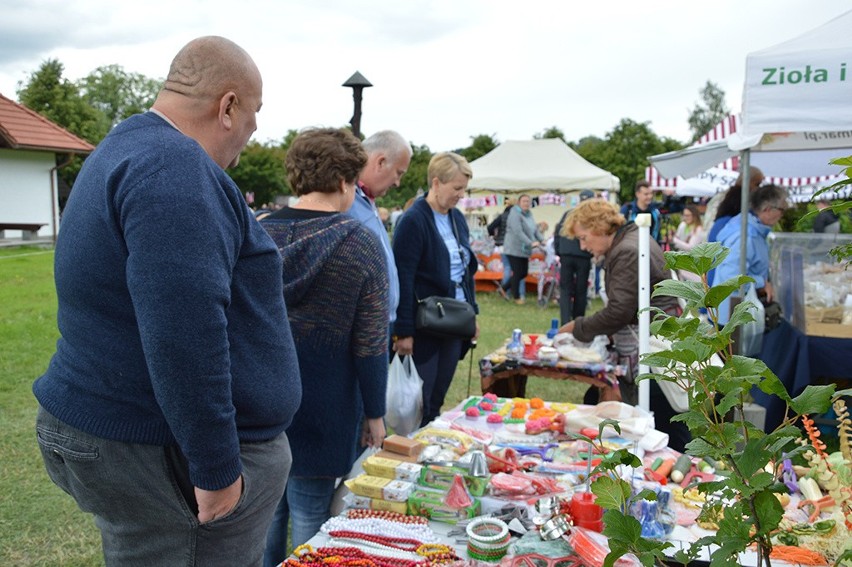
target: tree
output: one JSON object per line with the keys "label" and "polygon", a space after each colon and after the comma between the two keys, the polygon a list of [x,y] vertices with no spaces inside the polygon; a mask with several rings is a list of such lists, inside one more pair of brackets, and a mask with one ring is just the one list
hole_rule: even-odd
{"label": "tree", "polygon": [[552,139],[557,138],[566,141],[564,134],[557,126],[552,126],[533,136],[534,139]]}
{"label": "tree", "polygon": [[64,67],[57,59],[49,59],[42,64],[37,71],[31,74],[26,84],[18,87],[17,95],[21,103],[78,136],[93,144],[97,144],[107,133],[109,124],[105,114],[94,108],[85,101],[74,84],[63,77]]}
{"label": "tree", "polygon": [[632,200],[635,183],[639,180],[644,178],[649,156],[682,148],[682,143],[669,138],[659,138],[651,129],[648,122],[638,123],[630,119],[625,118],[611,131],[607,135],[604,143],[601,147],[594,146],[598,154],[596,157],[600,162],[589,160],[618,177],[621,185],[619,193],[621,202],[626,202]]}
{"label": "tree", "polygon": [[[109,130],[109,121],[105,114],[89,105],[80,95],[76,86],[63,77],[64,67],[58,60],[50,59],[42,64],[37,71],[31,74],[25,84],[20,84],[17,93],[20,103],[83,139],[95,145],[101,141]],[[59,170],[60,177],[72,187],[84,159],[76,155],[67,165]],[[60,161],[66,161],[61,156]]]}
{"label": "tree", "polygon": [[595,136],[586,136],[575,143],[570,141],[568,145],[582,157],[593,164],[607,170],[606,161],[606,156],[603,154],[607,143],[602,139]]}
{"label": "tree", "polygon": [[730,112],[725,103],[725,92],[714,83],[708,80],[704,88],[700,90],[701,100],[692,110],[688,118],[688,123],[693,134],[692,142],[696,141],[703,135],[710,131],[722,120],[730,114]]}
{"label": "tree", "polygon": [[78,81],[76,85],[83,99],[93,107],[105,114],[109,122],[110,128],[132,115],[146,111],[153,103],[163,83],[163,79],[152,79],[137,73],[127,73],[120,65],[108,65],[96,69],[82,80]]}
{"label": "tree", "polygon": [[471,136],[472,144],[467,148],[456,150],[456,152],[465,157],[469,162],[473,161],[495,149],[499,144],[495,137],[497,135],[489,135],[482,134],[475,136]]}
{"label": "tree", "polygon": [[289,194],[291,190],[287,183],[284,162],[286,150],[280,146],[271,144],[262,144],[252,140],[241,153],[239,164],[227,172],[244,194],[250,192],[254,194],[255,203],[262,204],[273,201],[276,196]]}

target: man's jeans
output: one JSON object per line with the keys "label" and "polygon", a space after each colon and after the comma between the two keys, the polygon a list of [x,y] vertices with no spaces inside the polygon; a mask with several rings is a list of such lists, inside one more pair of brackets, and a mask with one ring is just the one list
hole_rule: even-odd
{"label": "man's jeans", "polygon": [[243,490],[236,507],[228,515],[203,524],[198,522],[194,489],[189,479],[187,462],[177,447],[167,447],[119,442],[93,436],[69,426],[39,407],[36,426],[38,442],[47,471],[53,482],[74,498],[81,510],[93,514],[101,532],[105,564],[109,566],[188,566],[261,566],[266,534],[276,506],[282,495],[291,464],[291,456],[288,439],[284,433],[269,441],[257,443],[241,443]]}

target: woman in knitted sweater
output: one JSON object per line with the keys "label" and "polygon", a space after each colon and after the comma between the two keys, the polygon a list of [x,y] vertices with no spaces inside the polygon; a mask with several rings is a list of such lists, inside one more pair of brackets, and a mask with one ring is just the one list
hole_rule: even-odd
{"label": "woman in knitted sweater", "polygon": [[[312,537],[328,517],[337,479],[347,474],[356,458],[356,445],[380,447],[385,436],[384,418],[388,363],[387,347],[388,285],[386,261],[377,239],[357,221],[343,214],[352,204],[357,176],[368,159],[358,140],[348,130],[328,129],[306,130],[294,140],[285,159],[290,185],[300,198],[297,204],[272,214],[261,222],[280,249],[283,260],[284,296],[298,356],[303,393],[302,403],[287,431],[294,460],[285,492],[268,533],[265,565],[276,565],[286,558],[287,522],[291,516],[293,545],[298,546]],[[258,345],[258,356],[263,356],[262,345]]]}

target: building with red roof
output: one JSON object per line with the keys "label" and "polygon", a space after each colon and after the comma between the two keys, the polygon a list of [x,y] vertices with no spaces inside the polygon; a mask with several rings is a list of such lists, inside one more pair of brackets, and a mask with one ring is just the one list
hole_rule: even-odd
{"label": "building with red roof", "polygon": [[0,94],[0,237],[45,238],[55,238],[59,228],[59,181],[56,171],[74,155],[86,155],[94,150],[94,146],[26,107]]}

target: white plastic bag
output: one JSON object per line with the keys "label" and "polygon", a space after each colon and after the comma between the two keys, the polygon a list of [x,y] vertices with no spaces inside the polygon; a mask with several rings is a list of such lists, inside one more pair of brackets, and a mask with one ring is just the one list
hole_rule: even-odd
{"label": "white plastic bag", "polygon": [[763,304],[759,299],[754,284],[748,286],[743,302],[749,303],[753,306],[750,310],[755,320],[739,327],[740,340],[737,354],[750,357],[758,356],[761,352],[763,339],[765,328],[765,310]]}
{"label": "white plastic bag", "polygon": [[387,389],[385,423],[398,434],[406,436],[419,428],[422,417],[422,380],[419,376],[411,356],[400,357],[397,353],[390,364]]}

